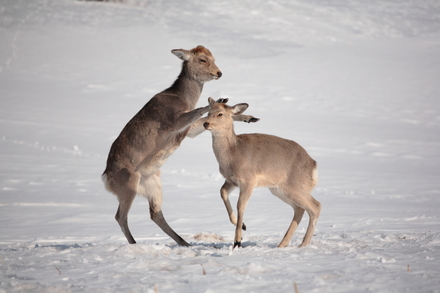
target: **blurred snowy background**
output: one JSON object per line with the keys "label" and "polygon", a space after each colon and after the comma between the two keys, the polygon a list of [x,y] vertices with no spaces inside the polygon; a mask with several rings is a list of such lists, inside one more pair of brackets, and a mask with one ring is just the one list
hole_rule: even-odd
{"label": "blurred snowy background", "polygon": [[[0,0],[0,292],[231,292],[293,292],[296,282],[300,292],[440,292],[440,282],[440,58],[440,1],[293,0],[217,1],[126,0],[119,2],[95,2],[68,0]],[[176,48],[189,49],[201,44],[211,50],[224,77],[206,84],[198,106],[207,105],[207,97],[230,99],[230,104],[245,102],[251,105],[246,112],[262,119],[256,124],[236,124],[236,132],[264,132],[295,140],[303,146],[319,164],[320,182],[313,195],[324,205],[311,246],[298,249],[308,221],[307,215],[287,248],[276,249],[293,216],[292,209],[264,189],[256,189],[244,215],[248,230],[244,235],[244,249],[231,250],[234,231],[219,195],[222,180],[211,146],[211,135],[207,132],[194,139],[187,138],[163,167],[164,214],[171,226],[194,247],[180,248],[149,219],[148,204],[144,198],[137,198],[129,215],[130,228],[138,244],[128,245],[114,218],[117,207],[117,199],[105,190],[100,179],[111,143],[129,120],[153,95],[171,85],[180,71],[181,61],[169,52]]]}

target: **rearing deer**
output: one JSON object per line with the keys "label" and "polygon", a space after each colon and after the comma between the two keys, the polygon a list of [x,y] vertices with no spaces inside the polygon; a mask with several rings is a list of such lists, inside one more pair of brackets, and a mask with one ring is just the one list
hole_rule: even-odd
{"label": "rearing deer", "polygon": [[[284,247],[288,245],[292,236],[303,217],[304,211],[308,212],[310,219],[307,231],[300,247],[308,245],[312,237],[321,209],[321,204],[310,195],[311,191],[317,183],[318,176],[316,163],[300,145],[295,142],[271,135],[261,134],[247,134],[235,135],[232,116],[241,114],[248,108],[248,104],[238,104],[232,107],[222,103],[217,103],[209,97],[210,110],[204,126],[207,130],[211,131],[213,140],[213,149],[220,166],[220,171],[226,180],[220,191],[223,200],[229,215],[230,220],[236,227],[234,243],[234,248],[241,245],[244,212],[254,187],[268,187],[273,194],[294,208],[294,217],[284,237],[278,247]],[[234,214],[228,196],[237,187],[241,188],[237,205],[238,219]]]}
{"label": "rearing deer", "polygon": [[[144,196],[148,199],[151,219],[167,234],[180,245],[189,247],[189,244],[170,228],[163,216],[162,209],[162,190],[160,178],[160,168],[171,154],[177,149],[184,138],[188,135],[194,137],[204,130],[203,126],[204,119],[197,123],[201,116],[209,111],[209,106],[195,109],[205,82],[222,77],[222,73],[216,65],[214,57],[209,50],[202,46],[198,46],[191,50],[177,49],[170,51],[183,61],[182,69],[176,81],[167,89],[155,95],[127,124],[112,145],[108,156],[106,168],[102,176],[106,189],[118,196],[119,206],[115,217],[129,243],[136,243],[128,227],[127,217],[133,201],[137,194]],[[236,120],[244,121],[245,116],[237,116]]]}

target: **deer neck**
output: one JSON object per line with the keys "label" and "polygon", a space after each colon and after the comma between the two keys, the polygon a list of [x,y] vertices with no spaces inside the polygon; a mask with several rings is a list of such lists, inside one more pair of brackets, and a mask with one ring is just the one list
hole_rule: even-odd
{"label": "deer neck", "polygon": [[225,131],[219,132],[212,132],[213,144],[213,149],[216,157],[220,165],[224,167],[228,165],[232,162],[232,156],[236,149],[237,143],[237,137],[234,131],[233,124]]}
{"label": "deer neck", "polygon": [[190,75],[187,68],[185,64],[184,64],[181,72],[177,79],[174,83],[169,89],[171,91],[177,94],[186,102],[190,109],[194,109],[200,97],[201,93],[203,89],[203,83],[199,81],[194,77]]}

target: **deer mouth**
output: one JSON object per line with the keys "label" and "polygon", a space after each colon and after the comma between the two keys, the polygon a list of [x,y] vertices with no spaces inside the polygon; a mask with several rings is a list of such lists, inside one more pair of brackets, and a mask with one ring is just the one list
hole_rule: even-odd
{"label": "deer mouth", "polygon": [[218,71],[217,74],[211,74],[211,75],[214,80],[218,80],[222,75],[222,72]]}

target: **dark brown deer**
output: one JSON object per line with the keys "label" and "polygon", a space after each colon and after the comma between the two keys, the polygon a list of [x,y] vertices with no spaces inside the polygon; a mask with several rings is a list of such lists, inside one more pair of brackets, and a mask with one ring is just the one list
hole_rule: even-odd
{"label": "dark brown deer", "polygon": [[[209,98],[211,108],[207,118],[204,123],[204,127],[212,133],[214,152],[219,164],[221,173],[226,179],[220,191],[223,200],[229,215],[230,220],[236,227],[234,243],[234,248],[241,245],[244,212],[250,197],[255,187],[267,187],[270,192],[294,208],[294,217],[279,247],[284,247],[289,244],[292,236],[303,217],[304,211],[308,212],[310,219],[306,233],[302,242],[301,247],[309,244],[313,234],[321,209],[321,204],[310,193],[318,181],[317,164],[300,145],[293,141],[271,135],[261,134],[246,134],[236,135],[233,126],[233,115],[240,115],[248,108],[248,104],[238,104],[232,107],[222,103],[216,103],[213,99]],[[229,195],[238,186],[240,190],[237,206],[238,219],[234,214],[229,199]]]}
{"label": "dark brown deer", "polygon": [[144,196],[148,199],[151,219],[167,234],[180,245],[189,246],[167,223],[162,212],[162,190],[160,176],[160,169],[167,159],[179,146],[191,129],[192,138],[201,132],[201,122],[191,127],[201,116],[209,111],[209,106],[195,109],[203,88],[204,83],[221,77],[222,73],[216,65],[214,58],[210,51],[201,45],[191,50],[177,49],[170,51],[183,61],[182,69],[176,81],[167,89],[155,95],[127,124],[112,145],[107,160],[107,165],[102,177],[107,189],[116,195],[119,201],[119,206],[115,217],[129,243],[136,243],[129,229],[127,219],[133,201],[137,194]]}

